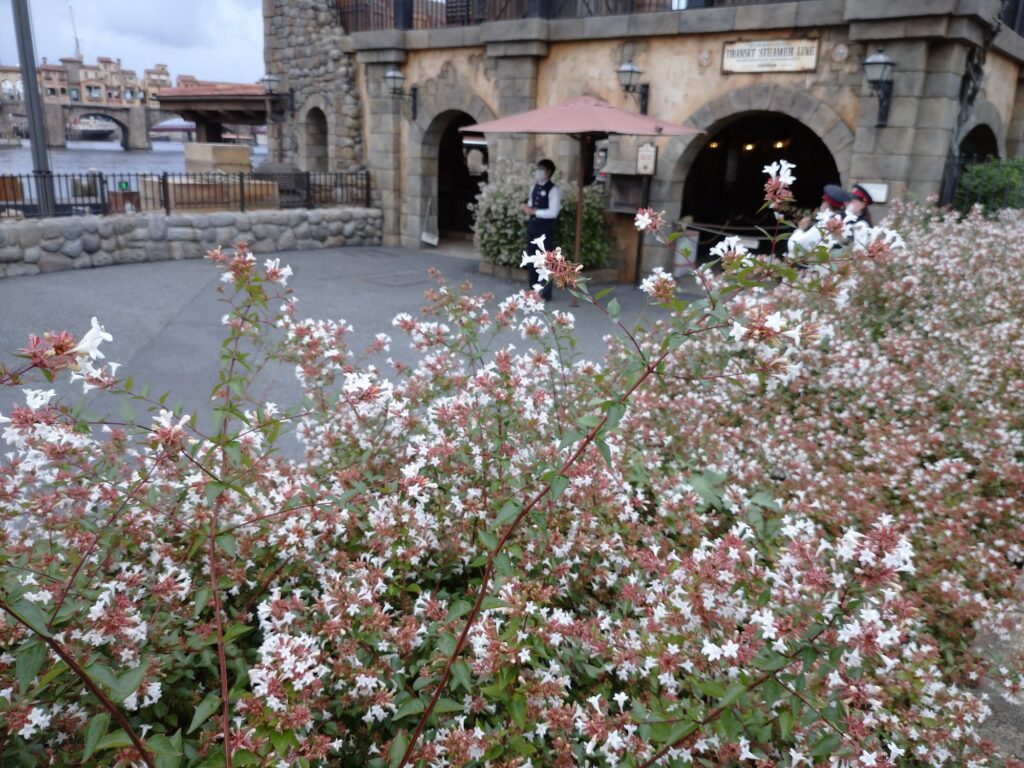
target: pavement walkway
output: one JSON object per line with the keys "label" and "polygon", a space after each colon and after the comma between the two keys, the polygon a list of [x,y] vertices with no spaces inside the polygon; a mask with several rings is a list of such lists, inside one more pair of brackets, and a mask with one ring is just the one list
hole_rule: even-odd
{"label": "pavement walkway", "polygon": [[[119,375],[133,377],[137,385],[150,384],[154,394],[171,391],[170,403],[182,403],[188,411],[205,412],[218,370],[218,347],[225,335],[220,320],[225,311],[217,293],[220,271],[204,259],[114,266],[0,280],[0,359],[13,364],[12,354],[26,343],[29,333],[66,329],[79,335],[89,328],[91,317],[96,315],[114,339],[103,347],[108,359],[122,364]],[[413,361],[406,335],[391,327],[391,319],[401,311],[417,315],[426,289],[436,285],[427,272],[432,267],[441,271],[453,286],[470,279],[476,292],[492,292],[496,302],[526,286],[522,283],[481,274],[471,249],[455,248],[448,252],[387,247],[355,247],[279,254],[283,263],[291,264],[295,274],[289,283],[298,298],[301,317],[344,319],[352,326],[351,348],[361,352],[380,331],[393,337],[392,354],[400,360]],[[599,360],[608,348],[603,336],[616,331],[607,318],[592,306],[569,307],[571,296],[557,291],[549,307],[575,313],[580,355]],[[615,294],[622,307],[622,320],[629,327],[652,320],[661,310],[649,306],[645,295],[631,286],[615,286]],[[259,394],[284,406],[296,402],[300,391],[290,371],[272,369],[261,376]],[[0,413],[9,412],[13,402],[24,402],[20,391],[0,388]],[[117,415],[121,407],[94,395],[91,404],[95,411]],[[81,389],[60,387],[77,398]],[[511,335],[509,341],[523,347],[527,343]]]}

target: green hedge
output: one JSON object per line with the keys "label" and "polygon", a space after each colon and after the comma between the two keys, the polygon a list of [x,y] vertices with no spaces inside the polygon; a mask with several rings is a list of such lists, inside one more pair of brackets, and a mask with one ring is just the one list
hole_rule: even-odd
{"label": "green hedge", "polygon": [[966,211],[976,204],[981,204],[986,213],[1005,208],[1024,208],[1024,158],[1017,157],[1007,160],[995,159],[969,166],[963,170],[957,186],[955,204],[958,210]]}

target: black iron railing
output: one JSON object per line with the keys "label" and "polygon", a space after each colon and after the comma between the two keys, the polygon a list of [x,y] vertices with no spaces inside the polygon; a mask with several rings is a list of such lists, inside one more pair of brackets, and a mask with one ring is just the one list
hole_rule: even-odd
{"label": "black iron railing", "polygon": [[297,171],[247,174],[140,174],[136,173],[114,174],[97,173],[0,175],[0,218],[32,218],[41,216],[40,190],[52,186],[56,216],[121,214],[137,212],[208,211],[243,211],[269,209],[325,207],[336,205],[371,206],[371,192],[368,172],[329,173]]}
{"label": "black iron railing", "polygon": [[533,17],[559,19],[689,10],[687,9],[776,3],[783,0],[336,0],[337,19],[347,33],[389,29],[428,29],[474,25],[490,21],[515,20]]}

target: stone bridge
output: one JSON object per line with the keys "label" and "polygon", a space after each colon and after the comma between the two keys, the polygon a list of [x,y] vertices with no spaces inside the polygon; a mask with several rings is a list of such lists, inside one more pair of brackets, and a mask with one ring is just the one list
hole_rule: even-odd
{"label": "stone bridge", "polygon": [[52,147],[66,147],[66,127],[71,121],[89,116],[99,116],[111,119],[121,130],[123,147],[127,150],[150,150],[149,132],[152,127],[168,119],[177,117],[177,113],[140,105],[122,106],[80,104],[56,104],[44,103],[43,108],[48,145]]}

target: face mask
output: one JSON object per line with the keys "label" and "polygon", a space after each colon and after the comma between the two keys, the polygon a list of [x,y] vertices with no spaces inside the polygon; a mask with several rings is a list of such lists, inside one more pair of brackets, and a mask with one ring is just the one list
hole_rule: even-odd
{"label": "face mask", "polygon": [[544,184],[547,180],[547,175],[545,171],[538,168],[535,172],[535,183],[540,184]]}

